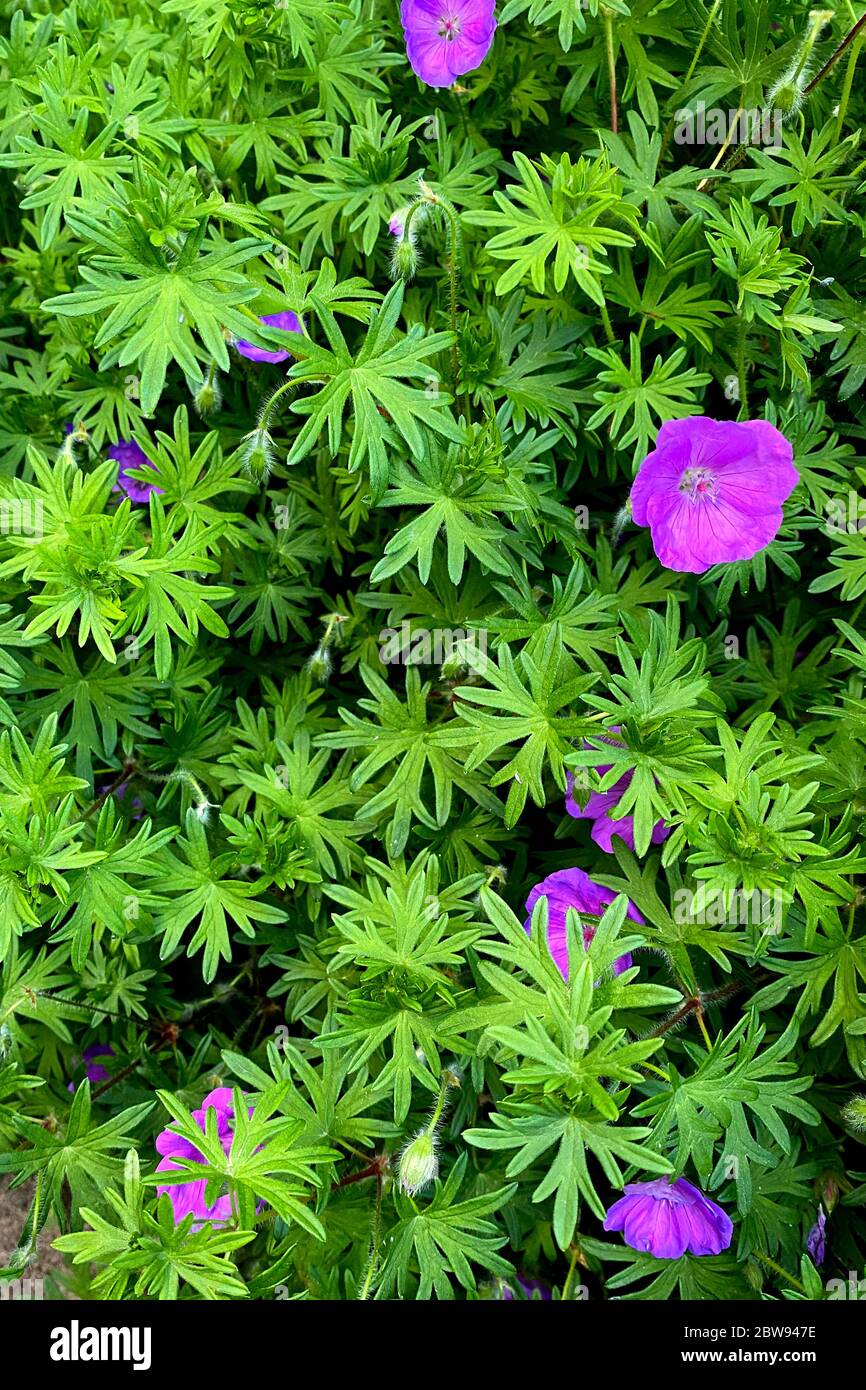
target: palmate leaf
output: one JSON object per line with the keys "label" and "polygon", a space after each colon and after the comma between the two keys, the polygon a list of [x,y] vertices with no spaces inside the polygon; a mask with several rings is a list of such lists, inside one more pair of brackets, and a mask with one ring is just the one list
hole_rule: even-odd
{"label": "palmate leaf", "polygon": [[588,1111],[567,1111],[552,1102],[542,1102],[533,1104],[510,1102],[507,1113],[493,1112],[490,1116],[492,1128],[469,1130],[463,1136],[468,1143],[488,1151],[518,1149],[505,1171],[509,1178],[521,1174],[556,1145],[556,1153],[532,1195],[534,1202],[541,1202],[554,1195],[553,1228],[559,1248],[566,1249],[572,1239],[579,1214],[579,1200],[582,1196],[596,1216],[603,1218],[605,1210],[589,1169],[588,1155],[595,1157],[605,1178],[614,1187],[622,1188],[624,1178],[620,1163],[654,1174],[671,1173],[671,1162],[642,1143],[651,1133],[649,1127],[607,1123]]}
{"label": "palmate leaf", "polygon": [[[537,293],[543,293],[549,270],[555,291],[562,292],[570,275],[590,300],[599,305],[605,303],[600,278],[610,270],[606,262],[607,248],[634,245],[634,238],[621,229],[622,224],[637,229],[637,209],[622,197],[618,176],[606,161],[581,158],[573,165],[566,153],[556,163],[545,154],[538,165],[547,182],[543,182],[536,166],[518,150],[513,159],[521,182],[493,195],[500,211],[464,214],[467,222],[500,229],[487,243],[487,252],[495,259],[513,262],[496,283],[496,294],[506,294],[528,279]],[[614,210],[619,226],[611,226]]]}
{"label": "palmate leaf", "polygon": [[175,1157],[176,1171],[162,1171],[144,1179],[146,1186],[181,1185],[207,1180],[206,1201],[228,1189],[241,1228],[251,1229],[255,1222],[257,1201],[264,1200],[286,1223],[297,1224],[320,1240],[325,1233],[309,1202],[323,1182],[317,1170],[331,1163],[339,1155],[331,1146],[300,1144],[303,1125],[290,1116],[277,1114],[293,1083],[287,1079],[270,1086],[255,1099],[252,1106],[237,1087],[233,1093],[232,1141],[226,1154],[218,1131],[216,1110],[210,1106],[205,1112],[206,1127],[203,1131],[185,1105],[169,1092],[159,1090],[159,1099],[172,1117],[169,1129],[187,1141],[202,1159]]}
{"label": "palmate leaf", "polygon": [[633,333],[629,339],[629,361],[615,348],[588,348],[587,354],[603,365],[597,376],[599,385],[592,393],[600,405],[587,422],[587,429],[593,429],[608,421],[610,437],[621,450],[634,443],[633,464],[637,465],[649,452],[650,442],[661,423],[701,413],[701,405],[695,401],[696,389],[712,381],[711,374],[688,367],[680,371],[686,358],[686,347],[678,348],[666,357],[657,356],[648,374],[644,375],[639,338]]}
{"label": "palmate leaf", "polygon": [[192,808],[186,816],[186,836],[176,838],[184,860],[167,850],[162,850],[164,873],[158,880],[160,890],[171,897],[168,905],[157,910],[155,923],[162,934],[161,959],[167,959],[176,950],[186,930],[194,924],[196,929],[188,945],[187,955],[191,956],[203,948],[202,974],[207,983],[214,978],[220,959],[231,960],[228,924],[235,924],[248,938],[255,935],[255,923],[275,924],[285,921],[288,915],[284,910],[256,900],[264,887],[262,881],[250,882],[230,877],[235,861],[232,853],[211,856],[204,827],[196,811]]}
{"label": "palmate leaf", "polygon": [[[615,1297],[624,1301],[645,1300],[664,1302],[677,1295],[680,1301],[733,1301],[754,1300],[755,1293],[744,1277],[742,1266],[731,1252],[718,1256],[694,1256],[688,1253],[677,1259],[660,1259],[651,1254],[607,1243],[591,1237],[581,1237],[581,1247],[591,1257],[622,1265],[624,1269],[605,1279],[605,1285]],[[618,1292],[644,1279],[649,1280],[638,1289],[625,1293]]]}
{"label": "palmate leaf", "polygon": [[542,776],[548,765],[562,791],[566,790],[564,759],[572,750],[572,739],[592,729],[587,718],[563,712],[596,682],[596,675],[580,676],[571,674],[574,668],[570,657],[563,658],[562,645],[554,625],[550,627],[532,657],[525,648],[515,662],[507,645],[500,646],[497,664],[478,651],[473,655],[473,666],[489,688],[466,685],[457,688],[457,711],[464,729],[455,728],[450,735],[455,744],[459,741],[472,749],[464,767],[469,772],[516,741],[522,746],[490,779],[491,787],[510,782],[505,815],[506,826],[515,825],[530,794],[536,805],[544,807],[546,799]]}
{"label": "palmate leaf", "polygon": [[[654,1141],[662,1149],[676,1136],[675,1165],[680,1172],[691,1159],[704,1185],[716,1186],[730,1174],[730,1158],[735,1159],[734,1174],[739,1210],[749,1212],[752,1202],[751,1161],[772,1164],[773,1156],[766,1147],[765,1134],[771,1136],[784,1154],[790,1153],[791,1143],[788,1128],[792,1118],[810,1126],[820,1123],[819,1112],[800,1095],[812,1086],[812,1076],[795,1076],[800,1064],[787,1058],[797,1038],[797,1026],[790,1028],[770,1046],[760,1050],[765,1033],[754,1012],[739,1021],[726,1037],[720,1037],[708,1055],[692,1044],[683,1043],[696,1070],[682,1079],[669,1061],[670,1086],[638,1104],[631,1113],[637,1118],[652,1117]],[[713,1166],[714,1151],[719,1155]]]}
{"label": "palmate leaf", "polygon": [[136,583],[115,633],[116,639],[132,632],[139,647],[153,642],[155,673],[163,681],[169,674],[172,661],[171,635],[193,647],[200,627],[219,637],[228,637],[228,627],[209,602],[233,597],[233,589],[223,585],[205,585],[190,577],[191,573],[210,574],[219,569],[219,562],[205,555],[213,532],[191,521],[180,536],[173,534],[165,516],[160,498],[153,492],[150,498],[151,542],[147,555],[138,554],[129,564]]}
{"label": "palmate leaf", "polygon": [[227,1255],[255,1240],[255,1231],[220,1230],[205,1221],[197,1231],[191,1229],[192,1217],[188,1216],[180,1226],[176,1225],[169,1196],[161,1196],[156,1215],[129,1207],[113,1187],[106,1189],[106,1200],[116,1209],[121,1224],[116,1224],[90,1208],[81,1208],[81,1218],[91,1229],[56,1238],[54,1248],[72,1257],[72,1265],[101,1266],[93,1281],[93,1291],[110,1300],[135,1297],[176,1301],[184,1284],[205,1300],[248,1298],[248,1287]]}
{"label": "palmate leaf", "polygon": [[[472,741],[465,728],[452,721],[446,725],[431,725],[428,709],[429,683],[422,685],[417,668],[411,665],[406,671],[406,700],[405,705],[373,669],[362,665],[360,674],[373,699],[361,698],[358,705],[376,718],[364,719],[344,707],[339,712],[346,729],[321,735],[318,742],[328,748],[370,750],[351,776],[352,791],[359,791],[393,762],[399,763],[386,785],[363,804],[364,818],[374,821],[393,808],[387,839],[389,855],[400,856],[406,845],[413,818],[432,828],[444,826],[450,817],[454,785],[495,815],[501,811],[499,800],[486,788],[482,779],[471,775],[481,758],[464,767],[464,754]],[[435,796],[435,811],[432,815],[425,801],[422,784],[427,772],[432,774]]]}
{"label": "palmate leaf", "polygon": [[[350,405],[353,430],[348,461],[351,472],[368,465],[372,498],[375,502],[383,496],[388,482],[390,453],[402,448],[398,439],[417,457],[425,452],[425,428],[456,442],[464,434],[449,412],[451,397],[439,388],[439,377],[427,360],[450,345],[450,333],[426,334],[417,324],[395,342],[395,334],[405,292],[401,281],[394,285],[379,308],[373,312],[365,339],[358,353],[353,356],[332,312],[322,303],[315,306],[329,343],[329,349],[304,341],[303,356],[289,371],[290,380],[326,384],[312,396],[292,401],[291,410],[308,418],[292,443],[286,463],[295,465],[309,454],[325,429],[331,456],[337,457],[343,438],[345,406]],[[421,379],[427,382],[426,390],[406,383]]]}
{"label": "palmate leaf", "polygon": [[[522,501],[507,496],[495,480],[471,474],[467,479],[460,470],[459,450],[449,450],[448,459],[436,456],[415,459],[415,474],[404,463],[397,463],[393,485],[380,502],[385,507],[412,506],[424,508],[388,539],[384,555],[370,575],[374,584],[396,573],[414,559],[422,585],[429,580],[437,543],[444,543],[449,578],[454,585],[461,583],[468,557],[473,556],[487,569],[504,576],[514,576],[517,566],[503,542],[512,537],[497,524],[497,514],[524,512]],[[515,533],[512,544],[517,548],[519,541]]]}
{"label": "palmate leaf", "polygon": [[68,720],[68,738],[75,751],[75,772],[92,785],[95,758],[100,764],[114,755],[120,732],[128,730],[145,740],[154,737],[154,732],[146,722],[157,681],[140,664],[129,663],[127,670],[109,663],[97,654],[80,660],[69,641],[48,647],[41,663],[27,661],[21,688],[28,694],[27,716],[37,726],[50,712]]}
{"label": "palmate leaf", "polygon": [[89,316],[104,319],[94,339],[94,348],[111,347],[102,365],[135,365],[140,374],[140,397],[143,414],[152,415],[159,401],[170,361],[175,361],[192,382],[202,381],[201,361],[211,358],[225,371],[230,366],[224,328],[242,336],[253,320],[239,310],[260,292],[239,269],[267,248],[268,243],[247,237],[233,243],[206,240],[208,225],[205,218],[189,233],[176,256],[153,244],[133,217],[117,215],[104,220],[82,213],[69,216],[78,234],[97,248],[91,262],[79,268],[87,287],[45,301],[45,311],[69,317]]}
{"label": "palmate leaf", "polygon": [[279,815],[292,829],[299,845],[313,862],[327,875],[336,876],[339,868],[347,874],[355,854],[354,841],[368,831],[368,823],[358,815],[345,819],[329,814],[334,811],[354,811],[360,802],[348,783],[342,764],[330,777],[322,778],[331,756],[326,749],[312,755],[310,734],[299,729],[290,745],[281,738],[275,739],[276,766],[266,761],[261,773],[240,768],[237,773],[238,781],[267,806],[273,806]]}
{"label": "palmate leaf", "polygon": [[88,111],[83,107],[71,122],[60,95],[45,84],[42,89],[42,107],[38,121],[39,141],[26,134],[18,137],[16,151],[0,155],[0,167],[19,168],[27,185],[36,185],[36,190],[21,201],[22,208],[45,208],[41,225],[41,243],[46,250],[56,238],[62,215],[69,224],[73,212],[88,205],[120,206],[121,174],[131,171],[132,161],[128,155],[111,155],[107,153],[118,130],[118,124],[108,122],[94,139],[88,140]]}
{"label": "palmate leaf", "polygon": [[5,1112],[4,1117],[29,1147],[0,1155],[0,1173],[16,1173],[15,1186],[36,1174],[41,1174],[42,1207],[53,1210],[63,1228],[68,1222],[63,1196],[64,1183],[68,1184],[72,1199],[72,1218],[77,1220],[82,1203],[99,1204],[105,1183],[122,1173],[123,1162],[116,1151],[128,1149],[132,1133],[153,1109],[153,1101],[124,1109],[102,1124],[92,1124],[90,1083],[86,1080],[77,1088],[67,1121],[51,1131],[29,1116]]}
{"label": "palmate leaf", "polygon": [[[557,34],[560,45],[567,53],[574,43],[575,34],[582,36],[586,31],[586,13],[597,18],[602,0],[579,0],[579,4],[571,0],[507,0],[499,21],[504,25],[517,16],[525,13],[530,24],[540,26],[557,26]],[[606,8],[618,15],[628,15],[629,7],[625,0],[611,0]]]}
{"label": "palmate leaf", "polygon": [[95,929],[105,928],[122,938],[141,911],[163,900],[139,885],[138,879],[151,879],[163,871],[155,853],[175,838],[172,827],[152,834],[151,822],[145,821],[131,838],[124,842],[124,827],[116,816],[113,799],[109,796],[103,805],[96,827],[93,862],[69,875],[67,899],[56,915],[54,940],[70,940],[73,969],[83,971],[88,958]]}
{"label": "palmate leaf", "polygon": [[429,1299],[433,1293],[439,1300],[451,1300],[455,1297],[452,1279],[468,1291],[477,1288],[472,1263],[502,1278],[513,1275],[512,1264],[496,1253],[508,1239],[498,1225],[488,1219],[506,1204],[517,1188],[513,1185],[461,1201],[457,1200],[466,1170],[466,1155],[461,1155],[444,1184],[437,1184],[434,1197],[420,1209],[406,1199],[399,1200],[400,1219],[388,1234],[381,1271],[376,1280],[376,1298],[387,1299],[396,1291],[398,1298]]}

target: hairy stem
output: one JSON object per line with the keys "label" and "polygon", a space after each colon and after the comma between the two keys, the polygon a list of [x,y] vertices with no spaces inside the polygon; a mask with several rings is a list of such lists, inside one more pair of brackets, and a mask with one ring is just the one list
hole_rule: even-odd
{"label": "hairy stem", "polygon": [[613,12],[604,8],[602,12],[609,79],[611,130],[615,135],[618,131],[618,105],[613,26]]}

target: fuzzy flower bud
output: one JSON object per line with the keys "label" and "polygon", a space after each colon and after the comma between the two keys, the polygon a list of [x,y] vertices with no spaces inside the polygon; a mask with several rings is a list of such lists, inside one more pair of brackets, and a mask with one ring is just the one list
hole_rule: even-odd
{"label": "fuzzy flower bud", "polygon": [[417,272],[419,257],[411,237],[402,237],[394,246],[391,259],[391,271],[392,277],[395,281],[401,279],[409,282]]}
{"label": "fuzzy flower bud", "polygon": [[866,1096],[854,1096],[842,1110],[842,1117],[847,1126],[856,1133],[866,1133]]}
{"label": "fuzzy flower bud", "polygon": [[438,1176],[439,1166],[436,1150],[435,1135],[428,1129],[420,1131],[404,1150],[399,1163],[399,1183],[404,1192],[410,1195],[414,1195]]}
{"label": "fuzzy flower bud", "polygon": [[320,644],[307,662],[306,669],[314,679],[322,683],[326,682],[332,670],[331,656],[327,647]]}
{"label": "fuzzy flower bud", "polygon": [[222,395],[217,372],[208,374],[193,396],[194,405],[199,415],[204,417],[219,411],[222,401]]}
{"label": "fuzzy flower bud", "polygon": [[258,427],[246,436],[242,445],[242,465],[244,470],[253,481],[260,484],[269,477],[273,463],[273,441],[266,428]]}

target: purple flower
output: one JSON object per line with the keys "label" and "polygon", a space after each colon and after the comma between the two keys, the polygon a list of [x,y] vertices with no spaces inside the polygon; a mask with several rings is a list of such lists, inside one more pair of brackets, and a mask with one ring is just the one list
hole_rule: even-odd
{"label": "purple flower", "polygon": [[[287,348],[274,351],[261,348],[246,340],[240,339],[235,342],[235,347],[240,354],[253,361],[277,363],[284,361],[293,355]],[[259,320],[262,324],[288,332],[302,334],[304,330],[303,321],[293,311],[283,311],[270,315],[260,316]]]}
{"label": "purple flower", "polygon": [[820,1266],[824,1261],[826,1252],[826,1214],[823,1207],[819,1205],[817,1220],[811,1229],[807,1238],[806,1249],[812,1261],[816,1266]]}
{"label": "purple flower", "polygon": [[[601,917],[607,907],[617,896],[613,891],[594,882],[579,867],[554,872],[532,888],[526,903],[527,918],[523,926],[529,933],[532,910],[540,897],[546,896],[548,905],[548,946],[555,962],[564,978],[568,979],[567,939],[566,934],[566,911],[571,906],[583,916]],[[612,973],[617,976],[632,966],[631,954],[626,954],[613,961]],[[643,918],[629,900],[626,916],[638,924],[643,924]],[[587,947],[595,935],[596,927],[583,925],[584,942]]]}
{"label": "purple flower", "polygon": [[603,1225],[606,1231],[622,1231],[626,1244],[639,1251],[648,1252],[660,1259],[677,1259],[687,1251],[695,1255],[718,1255],[730,1245],[733,1229],[731,1220],[720,1207],[684,1178],[671,1182],[666,1176],[652,1181],[626,1184],[623,1195],[607,1212]]}
{"label": "purple flower", "polygon": [[[633,852],[635,848],[634,827],[634,817],[629,815],[613,819],[612,813],[632,779],[634,771],[628,770],[608,791],[592,793],[582,809],[574,796],[574,774],[567,772],[567,789],[565,807],[568,814],[574,818],[593,820],[591,837],[596,844],[607,853],[613,853],[612,838],[616,834]],[[666,839],[671,830],[661,819],[654,826],[651,838],[651,844],[660,844]],[[602,764],[594,768],[600,776],[609,771],[613,764]],[[625,746],[616,740],[604,738],[604,742],[616,747]],[[592,746],[585,741],[583,746],[588,749]]]}
{"label": "purple flower", "polygon": [[655,449],[643,460],[630,493],[631,515],[637,525],[650,527],[653,548],[662,565],[679,572],[702,573],[715,564],[749,559],[772,542],[783,521],[782,504],[798,483],[791,444],[773,425],[761,420],[744,422],[716,421],[703,416],[664,423],[658,434]]}
{"label": "purple flower", "polygon": [[[111,1073],[100,1063],[92,1060],[101,1056],[115,1056],[114,1048],[107,1044],[94,1044],[84,1049],[82,1057],[85,1067],[85,1074],[88,1081],[94,1085],[110,1079]],[[68,1092],[74,1092],[75,1088],[74,1083],[70,1082],[67,1087]]]}
{"label": "purple flower", "polygon": [[401,15],[409,61],[414,73],[430,87],[451,87],[458,77],[480,66],[489,51],[496,27],[494,16],[494,0],[402,0]]}
{"label": "purple flower", "polygon": [[388,227],[389,233],[393,236],[399,238],[403,238],[405,227],[405,220],[409,210],[408,207],[404,206],[394,211],[391,215]]}
{"label": "purple flower", "polygon": [[[157,1186],[157,1195],[168,1194],[174,1209],[175,1223],[179,1224],[190,1212],[195,1218],[193,1229],[197,1229],[206,1222],[219,1222],[227,1220],[232,1216],[232,1202],[229,1194],[219,1195],[213,1205],[208,1207],[205,1200],[207,1180],[203,1179],[182,1184]],[[203,1133],[206,1133],[206,1110],[215,1109],[218,1134],[224,1153],[229,1154],[233,1139],[233,1131],[230,1122],[234,1117],[232,1088],[220,1087],[210,1092],[205,1098],[200,1109],[193,1112],[193,1118]],[[186,1160],[199,1163],[205,1163],[203,1155],[187,1140],[167,1128],[156,1139],[156,1151],[163,1156],[157,1167],[156,1172],[178,1169],[181,1165],[173,1160]]]}
{"label": "purple flower", "polygon": [[[129,803],[132,814],[131,819],[139,822],[142,818],[143,803],[139,797],[133,796]],[[120,803],[126,800],[129,786],[128,782],[123,782],[114,789],[114,795]],[[101,798],[107,797],[111,790],[111,786],[107,784],[97,789],[97,795]]]}
{"label": "purple flower", "polygon": [[147,469],[153,471],[153,465],[138,444],[133,440],[122,440],[108,449],[108,456],[119,462],[120,466],[117,481],[111,490],[115,492],[123,491],[132,502],[146,503],[151,493],[162,494],[164,490],[154,484],[140,481],[132,477],[130,470]]}
{"label": "purple flower", "polygon": [[518,1274],[516,1280],[519,1289],[519,1293],[503,1280],[500,1285],[500,1296],[503,1301],[518,1301],[522,1299],[537,1301],[546,1301],[552,1299],[552,1294],[549,1288],[539,1280],[532,1278],[527,1278]]}

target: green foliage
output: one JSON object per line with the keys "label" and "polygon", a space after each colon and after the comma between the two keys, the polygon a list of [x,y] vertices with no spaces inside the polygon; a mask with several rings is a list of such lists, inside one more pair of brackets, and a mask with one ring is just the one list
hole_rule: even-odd
{"label": "green foliage", "polygon": [[[408,65],[398,6],[366,0],[79,0],[2,6],[0,68],[0,1174],[29,1209],[0,1276],[18,1277],[50,1238],[66,1262],[50,1291],[109,1301],[499,1299],[535,1278],[561,1298],[662,1300],[824,1299],[828,1280],[864,1265],[862,1132],[853,1098],[866,1080],[866,648],[864,56],[842,6],[811,43],[808,0],[502,0],[490,53],[449,90],[423,84]],[[770,422],[790,440],[799,477],[772,541],[753,557],[693,573],[666,571],[629,507],[631,483],[665,424],[697,417]],[[662,1258],[603,1228],[624,1187],[687,1178],[731,1216],[734,1236],[720,1254]],[[529,891],[562,869],[588,876],[600,897],[581,909]],[[737,111],[780,120],[772,143],[730,129]],[[827,1217],[825,1263],[807,1240],[822,1209]],[[418,1182],[400,1180],[410,1144]]]}

